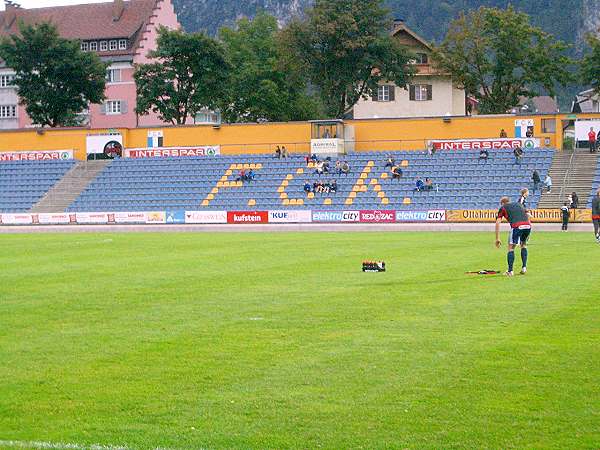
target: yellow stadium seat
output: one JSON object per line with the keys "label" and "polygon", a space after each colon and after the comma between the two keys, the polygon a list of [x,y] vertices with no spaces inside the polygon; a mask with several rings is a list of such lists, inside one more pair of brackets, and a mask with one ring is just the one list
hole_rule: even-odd
{"label": "yellow stadium seat", "polygon": [[350,198],[356,198],[357,194],[357,192],[350,192],[349,197]]}
{"label": "yellow stadium seat", "polygon": [[384,172],[384,174],[383,172],[380,178],[382,179],[386,179],[388,178],[388,174]]}
{"label": "yellow stadium seat", "polygon": [[234,173],[233,172],[231,169],[228,169],[227,171],[226,169],[225,176],[230,176]]}
{"label": "yellow stadium seat", "polygon": [[290,200],[287,198],[283,200],[283,205],[286,206],[290,204]]}
{"label": "yellow stadium seat", "polygon": [[308,168],[315,168],[316,166],[317,165],[313,162],[309,162],[308,164]]}
{"label": "yellow stadium seat", "polygon": [[244,169],[248,169],[250,168],[250,164],[246,163],[244,163],[243,166]]}
{"label": "yellow stadium seat", "polygon": [[297,205],[297,200],[295,199],[290,199],[289,204],[290,206],[294,206]]}
{"label": "yellow stadium seat", "polygon": [[257,163],[255,168],[258,170],[262,169],[263,165],[262,167],[262,163]]}
{"label": "yellow stadium seat", "polygon": [[206,198],[208,200],[212,200],[214,199],[214,195],[212,194],[208,194]]}
{"label": "yellow stadium seat", "polygon": [[248,202],[248,206],[254,206],[256,205],[256,201],[254,199],[250,199]]}
{"label": "yellow stadium seat", "polygon": [[404,198],[403,203],[405,205],[410,205],[412,203],[410,198]]}
{"label": "yellow stadium seat", "polygon": [[203,200],[201,204],[203,206],[209,206],[209,201],[207,200]]}
{"label": "yellow stadium seat", "polygon": [[360,191],[360,185],[356,184],[358,185],[354,185],[352,189],[353,192],[357,192]]}
{"label": "yellow stadium seat", "polygon": [[301,198],[296,200],[296,204],[300,206],[304,205],[304,199]]}
{"label": "yellow stadium seat", "polygon": [[289,185],[289,181],[287,180],[283,180],[281,184],[282,187],[287,187]]}
{"label": "yellow stadium seat", "polygon": [[235,186],[233,183],[232,186],[240,187],[243,187],[243,182],[241,181],[237,181],[236,183],[235,181]]}
{"label": "yellow stadium seat", "polygon": [[381,185],[377,184],[378,185],[375,185],[373,189],[374,189],[375,192],[378,192],[382,190],[382,189]]}
{"label": "yellow stadium seat", "polygon": [[373,167],[375,165],[374,161],[370,161],[367,163],[367,167]]}
{"label": "yellow stadium seat", "polygon": [[314,198],[314,194],[313,192],[309,192],[307,196],[309,199],[313,199]]}
{"label": "yellow stadium seat", "polygon": [[365,184],[365,180],[362,179],[362,178],[358,178],[360,179],[356,180],[356,184],[359,186],[363,186],[361,185]]}
{"label": "yellow stadium seat", "polygon": [[304,173],[304,169],[302,168],[298,168],[300,169],[297,169],[296,173],[298,174],[302,174]]}
{"label": "yellow stadium seat", "polygon": [[348,198],[347,200],[346,198],[345,205],[351,205],[353,204],[353,200],[352,198]]}
{"label": "yellow stadium seat", "polygon": [[323,203],[325,205],[330,205],[332,204],[332,200],[330,198],[326,198]]}
{"label": "yellow stadium seat", "polygon": [[250,169],[254,169],[256,168],[256,164],[254,163],[250,163],[249,166]]}
{"label": "yellow stadium seat", "polygon": [[385,192],[383,191],[379,191],[378,193],[378,197],[380,198],[384,198],[385,196]]}
{"label": "yellow stadium seat", "polygon": [[286,177],[286,180],[293,180],[293,178],[294,178],[292,174],[288,174]]}
{"label": "yellow stadium seat", "polygon": [[277,190],[278,193],[281,193],[285,191],[285,187],[284,186],[280,186]]}
{"label": "yellow stadium seat", "polygon": [[212,189],[211,192],[213,194],[217,194],[219,191],[220,190],[216,187]]}
{"label": "yellow stadium seat", "polygon": [[223,182],[227,181],[228,177],[224,175],[224,177],[223,175],[220,179],[221,182]]}
{"label": "yellow stadium seat", "polygon": [[367,192],[368,188],[368,186],[366,185],[362,185],[360,188],[360,192]]}
{"label": "yellow stadium seat", "polygon": [[288,194],[284,192],[280,193],[280,199],[283,199],[281,200],[288,198]]}
{"label": "yellow stadium seat", "polygon": [[223,187],[224,185],[222,181],[218,181],[217,184],[217,188]]}
{"label": "yellow stadium seat", "polygon": [[385,197],[383,198],[382,199],[382,204],[384,205],[388,205],[389,203],[389,199]]}
{"label": "yellow stadium seat", "polygon": [[372,185],[378,185],[379,181],[378,183],[378,179],[374,178],[375,179],[371,179],[369,184]]}
{"label": "yellow stadium seat", "polygon": [[366,179],[368,176],[368,174],[364,172],[362,174],[361,172],[360,178],[362,179]]}
{"label": "yellow stadium seat", "polygon": [[401,167],[408,167],[409,163],[408,160],[403,160],[401,163]]}
{"label": "yellow stadium seat", "polygon": [[363,173],[365,173],[369,174],[371,171],[371,167],[368,166],[364,168]]}
{"label": "yellow stadium seat", "polygon": [[228,187],[230,186],[230,182],[228,181],[223,181],[223,187]]}
{"label": "yellow stadium seat", "polygon": [[241,170],[243,167],[243,165],[241,164],[236,164],[235,166],[235,170]]}

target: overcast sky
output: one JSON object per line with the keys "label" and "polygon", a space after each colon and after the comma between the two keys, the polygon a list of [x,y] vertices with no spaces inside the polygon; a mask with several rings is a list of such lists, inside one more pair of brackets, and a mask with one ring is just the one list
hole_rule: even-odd
{"label": "overcast sky", "polygon": [[[49,6],[70,5],[74,4],[93,3],[101,3],[106,2],[111,0],[14,0],[15,2],[20,4],[24,8],[36,8]],[[0,11],[5,9],[3,0],[0,4]]]}

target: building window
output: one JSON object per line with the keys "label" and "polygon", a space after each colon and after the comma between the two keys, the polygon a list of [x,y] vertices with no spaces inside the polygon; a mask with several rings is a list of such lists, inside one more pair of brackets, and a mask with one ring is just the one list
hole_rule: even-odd
{"label": "building window", "polygon": [[200,124],[213,125],[221,123],[221,115],[219,111],[213,111],[205,109],[196,114],[194,121],[195,124]]}
{"label": "building window", "polygon": [[556,131],[556,123],[555,119],[542,119],[542,133],[555,133]]}
{"label": "building window", "polygon": [[118,46],[118,41],[116,40],[111,40],[109,44],[111,46],[109,47],[111,51],[117,50]]}
{"label": "building window", "polygon": [[119,50],[126,50],[127,48],[127,41],[126,39],[122,39],[120,40],[119,41]]}
{"label": "building window", "polygon": [[425,53],[417,53],[416,56],[416,63],[419,64],[428,64],[429,62],[428,55]]}
{"label": "building window", "polygon": [[105,104],[105,110],[107,115],[115,115],[122,114],[122,102],[119,100],[112,100],[110,101],[106,101]]}
{"label": "building window", "polygon": [[87,42],[81,42],[80,47],[81,50],[84,51],[88,51],[89,49],[89,43]]}
{"label": "building window", "polygon": [[106,41],[101,41],[100,44],[100,51],[107,51],[108,49],[108,42]]}
{"label": "building window", "polygon": [[382,102],[390,102],[395,100],[395,85],[379,85],[378,88],[376,98],[372,99],[375,101]]}
{"label": "building window", "polygon": [[121,69],[108,69],[106,79],[108,83],[113,83],[120,82],[121,80]]}
{"label": "building window", "polygon": [[423,84],[421,85],[410,85],[409,90],[409,95],[410,101],[428,101],[432,100],[432,85],[427,85]]}
{"label": "building window", "polygon": [[17,116],[17,109],[16,105],[0,105],[0,119],[9,119],[16,118]]}
{"label": "building window", "polygon": [[11,87],[13,86],[14,76],[15,75],[10,74],[6,74],[4,75],[0,75],[0,88],[4,88]]}
{"label": "building window", "polygon": [[97,51],[98,49],[98,43],[94,41],[89,43],[89,47],[90,51]]}

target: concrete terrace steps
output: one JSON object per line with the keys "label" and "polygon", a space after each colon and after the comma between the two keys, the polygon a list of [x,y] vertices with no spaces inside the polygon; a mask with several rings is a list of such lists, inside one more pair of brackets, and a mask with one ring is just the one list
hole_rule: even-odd
{"label": "concrete terrace steps", "polygon": [[90,183],[94,179],[112,162],[109,160],[102,160],[98,161],[82,161],[78,162],[66,173],[64,177],[49,190],[40,201],[33,206],[30,211],[32,213],[49,213],[64,212],[69,205],[73,202]]}
{"label": "concrete terrace steps", "polygon": [[543,192],[538,208],[556,208],[561,206],[569,193],[576,192],[579,197],[579,205],[583,207],[587,204],[589,195],[591,191],[597,165],[598,153],[592,154],[586,151],[566,151],[562,152],[556,152],[552,165],[549,172],[553,182],[552,193]]}

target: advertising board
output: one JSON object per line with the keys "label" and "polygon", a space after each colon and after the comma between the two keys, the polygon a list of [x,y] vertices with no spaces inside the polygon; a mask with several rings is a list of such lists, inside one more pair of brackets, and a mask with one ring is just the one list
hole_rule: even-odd
{"label": "advertising board", "polygon": [[125,157],[138,159],[143,158],[156,158],[179,157],[196,157],[215,156],[220,154],[220,146],[198,146],[196,147],[172,147],[150,148],[137,148],[127,149],[123,152]]}
{"label": "advertising board", "polygon": [[274,211],[269,211],[269,215],[268,220],[269,223],[310,223],[312,220],[312,215],[310,210],[276,210]]}
{"label": "advertising board", "polygon": [[451,140],[434,140],[430,141],[430,145],[437,151],[442,150],[479,150],[483,149],[492,150],[512,150],[518,146],[524,149],[540,148],[540,140],[535,138],[497,138],[495,139],[473,139]]}
{"label": "advertising board", "polygon": [[0,153],[0,162],[23,161],[36,161],[59,160],[69,160],[73,159],[73,150],[54,150],[52,151],[29,151],[7,152]]}
{"label": "advertising board", "polygon": [[269,219],[269,215],[267,211],[227,211],[227,223],[234,224],[257,224],[268,223]]}
{"label": "advertising board", "polygon": [[190,224],[223,224],[227,223],[227,211],[185,211],[185,223]]}

